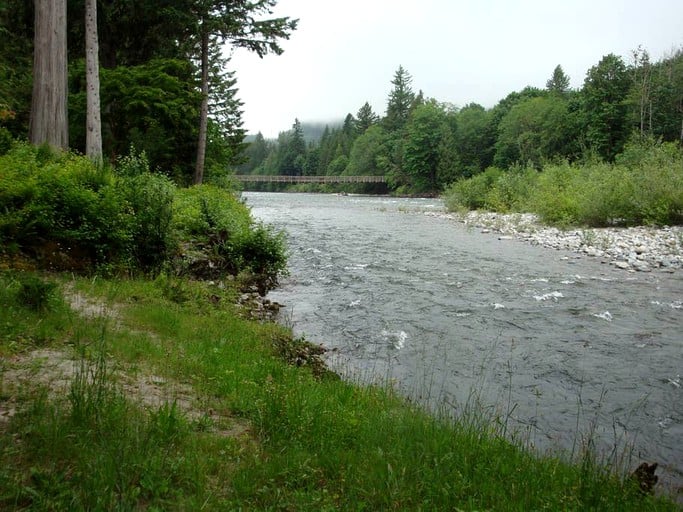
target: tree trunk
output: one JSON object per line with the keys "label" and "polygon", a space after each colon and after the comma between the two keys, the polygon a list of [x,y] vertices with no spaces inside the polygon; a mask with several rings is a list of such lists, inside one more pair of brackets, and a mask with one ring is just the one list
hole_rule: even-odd
{"label": "tree trunk", "polygon": [[86,69],[86,97],[87,105],[86,128],[86,155],[98,165],[102,164],[102,145],[100,103],[100,91],[98,46],[97,12],[97,0],[86,0],[85,11],[85,27]]}
{"label": "tree trunk", "polygon": [[68,149],[67,72],[67,49],[66,0],[35,0],[35,26],[34,49],[33,87],[31,110],[29,125],[29,139],[32,144],[38,145],[46,143],[56,148]]}
{"label": "tree trunk", "polygon": [[205,26],[205,20],[202,21],[201,46],[201,91],[202,97],[200,115],[199,135],[198,140],[196,163],[193,184],[201,184],[203,180],[204,169],[207,140],[208,117],[209,69],[209,36],[208,31]]}

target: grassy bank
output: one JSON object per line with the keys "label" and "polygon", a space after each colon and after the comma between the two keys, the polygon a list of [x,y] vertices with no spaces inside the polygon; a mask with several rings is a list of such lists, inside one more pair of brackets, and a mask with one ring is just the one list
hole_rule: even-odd
{"label": "grassy bank", "polygon": [[588,452],[571,465],[555,457],[539,458],[501,438],[492,419],[474,415],[455,421],[428,415],[387,389],[359,386],[339,380],[316,364],[315,349],[277,325],[244,320],[235,302],[237,289],[161,276],[155,280],[80,278],[59,274],[41,276],[6,270],[0,276],[0,411],[0,508],[12,510],[626,510],[677,510],[671,502],[638,493],[634,485],[596,464]]}
{"label": "grassy bank", "polygon": [[452,211],[481,209],[500,212],[530,212],[538,214],[543,222],[563,226],[582,226],[601,227],[617,225],[629,226],[640,225],[674,225],[683,223],[683,152],[678,144],[645,140],[631,142],[612,164],[596,161],[575,164],[559,163],[545,165],[542,170],[520,167],[505,171],[493,167],[471,178],[456,182],[444,192],[445,205]]}

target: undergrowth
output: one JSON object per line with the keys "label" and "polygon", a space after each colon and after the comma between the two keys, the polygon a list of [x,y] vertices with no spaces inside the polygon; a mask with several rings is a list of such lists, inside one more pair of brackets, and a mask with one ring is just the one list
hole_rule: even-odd
{"label": "undergrowth", "polygon": [[[47,384],[18,386],[1,377],[0,407],[16,402],[18,413],[0,427],[0,508],[40,510],[636,510],[677,510],[668,500],[640,494],[632,483],[597,463],[589,450],[571,464],[560,454],[540,457],[501,436],[500,422],[481,412],[458,418],[431,414],[399,397],[390,387],[356,385],[304,362],[318,350],[274,324],[252,322],[238,318],[226,287],[183,280],[183,301],[168,295],[164,281],[88,279],[54,275],[47,278],[60,287],[105,303],[110,318],[67,315],[58,301],[42,311],[43,323],[50,326],[47,345],[74,355],[75,372],[66,393],[57,393]],[[16,276],[6,273],[0,277],[2,308],[2,351],[20,359],[34,348],[31,338],[33,308],[19,302],[15,293],[19,286]],[[193,389],[195,414],[173,398],[156,407],[139,403],[124,384],[126,374],[154,374],[169,387],[184,385]],[[250,426],[239,436],[227,435],[221,425],[244,421]]]}
{"label": "undergrowth", "polygon": [[561,226],[578,225],[597,227],[616,225],[673,225],[683,223],[683,153],[679,145],[648,140],[637,140],[629,143],[613,164],[596,161],[580,164],[556,163],[548,164],[539,172],[532,168],[514,168],[508,171],[492,168],[470,178],[453,183],[444,194],[446,205],[452,211],[464,209],[483,209],[502,212],[536,212],[544,222]]}

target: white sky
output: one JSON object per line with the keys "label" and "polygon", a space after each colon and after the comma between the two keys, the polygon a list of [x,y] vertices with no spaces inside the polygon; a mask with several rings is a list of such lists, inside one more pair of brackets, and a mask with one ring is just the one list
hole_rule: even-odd
{"label": "white sky", "polygon": [[236,72],[239,96],[244,103],[243,121],[249,133],[262,132],[265,137],[276,137],[279,132],[290,129],[294,121],[331,121],[353,114],[367,101],[378,115],[384,115],[394,73],[401,64],[413,77],[412,88],[440,101],[462,106],[473,101],[489,108],[510,93],[529,85],[542,88],[557,64],[561,64],[575,89],[582,86],[587,70],[608,53],[615,53],[631,63],[631,51],[642,44],[654,62],[683,44],[683,0],[320,0],[280,0],[273,15],[299,18],[299,26],[288,41],[283,41],[284,55],[261,58],[242,50],[235,51],[230,65]]}

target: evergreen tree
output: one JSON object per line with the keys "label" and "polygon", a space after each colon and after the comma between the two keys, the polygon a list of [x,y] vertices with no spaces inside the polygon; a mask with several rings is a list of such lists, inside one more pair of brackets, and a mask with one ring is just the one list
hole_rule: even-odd
{"label": "evergreen tree", "polygon": [[415,95],[411,88],[412,76],[400,65],[391,83],[394,86],[389,95],[384,123],[385,128],[389,131],[399,131],[403,129],[408,119],[411,107],[415,99]]}
{"label": "evergreen tree", "polygon": [[256,20],[256,16],[272,14],[272,8],[276,5],[276,0],[261,0],[257,2],[246,2],[234,0],[195,0],[193,10],[198,20],[197,43],[201,74],[201,88],[202,100],[201,104],[197,155],[193,183],[202,183],[203,178],[209,103],[209,70],[211,54],[218,54],[223,43],[230,42],[233,46],[246,48],[256,53],[261,57],[271,52],[279,55],[283,51],[279,44],[279,39],[288,39],[291,32],[296,29],[297,21],[287,17],[264,20]]}
{"label": "evergreen tree", "polygon": [[356,116],[356,131],[357,135],[361,135],[371,126],[375,124],[379,121],[379,116],[374,113],[370,105],[367,101],[359,110]]}
{"label": "evergreen tree", "polygon": [[549,92],[554,93],[563,94],[569,91],[570,81],[569,77],[565,74],[561,66],[562,65],[557,65],[553,72],[552,76],[546,83],[546,88]]}
{"label": "evergreen tree", "polygon": [[279,168],[277,174],[298,176],[302,175],[306,158],[306,145],[301,124],[298,119],[295,119],[292,129],[279,139],[279,143],[281,150],[281,157],[279,163]]}
{"label": "evergreen tree", "polygon": [[87,105],[86,138],[86,155],[99,165],[102,161],[102,140],[100,106],[99,50],[99,44],[97,22],[97,0],[86,0],[85,11],[85,19],[86,80],[86,101]]}
{"label": "evergreen tree", "polygon": [[601,59],[599,63],[588,71],[582,92],[584,101],[584,112],[588,144],[601,156],[609,161],[613,160],[616,154],[622,150],[629,133],[629,128],[627,122],[627,106],[626,101],[629,90],[630,82],[625,64],[621,58],[613,54],[609,54]]}
{"label": "evergreen tree", "polygon": [[30,142],[37,145],[46,143],[56,148],[68,149],[67,70],[67,33],[66,0],[35,0],[35,9],[33,88],[29,133]]}
{"label": "evergreen tree", "polygon": [[269,148],[267,143],[261,132],[258,132],[253,141],[249,143],[245,150],[245,162],[238,167],[240,173],[247,174],[251,174],[256,169],[261,166],[268,156]]}

